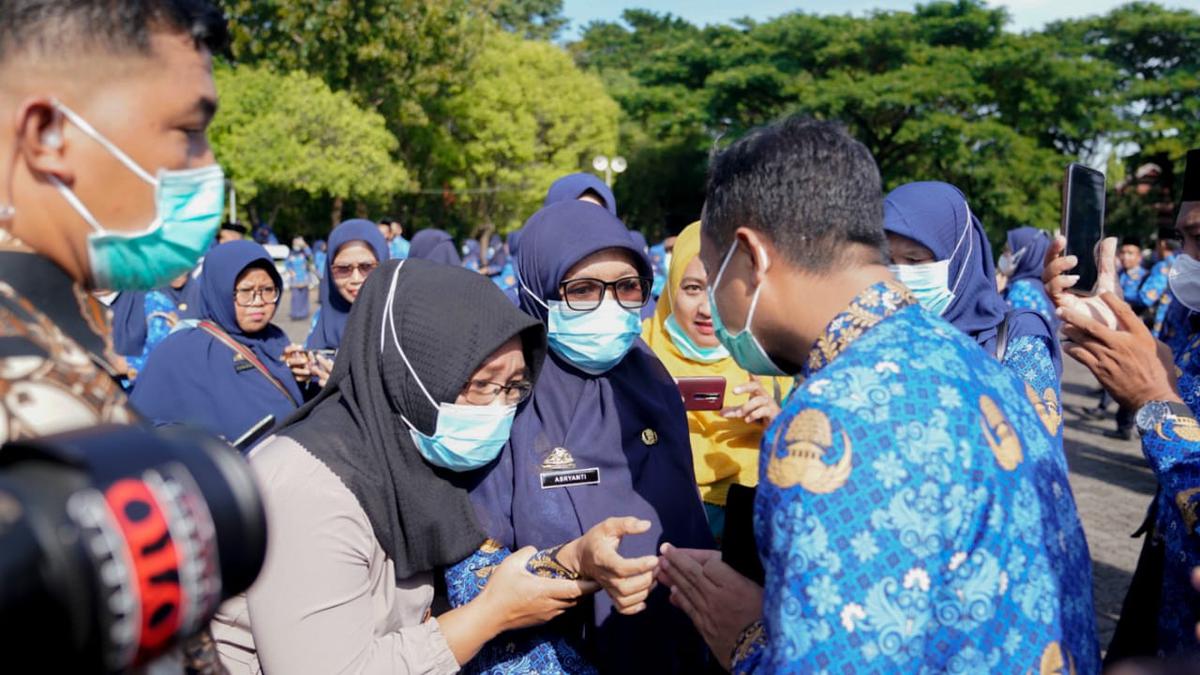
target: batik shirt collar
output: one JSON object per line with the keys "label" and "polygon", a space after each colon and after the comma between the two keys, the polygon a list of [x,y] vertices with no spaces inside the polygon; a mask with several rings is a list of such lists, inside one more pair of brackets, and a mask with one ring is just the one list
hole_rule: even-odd
{"label": "batik shirt collar", "polygon": [[841,313],[834,317],[827,327],[825,332],[813,345],[801,374],[805,380],[830,363],[872,327],[901,310],[918,302],[907,288],[895,281],[886,281],[874,284],[860,292]]}

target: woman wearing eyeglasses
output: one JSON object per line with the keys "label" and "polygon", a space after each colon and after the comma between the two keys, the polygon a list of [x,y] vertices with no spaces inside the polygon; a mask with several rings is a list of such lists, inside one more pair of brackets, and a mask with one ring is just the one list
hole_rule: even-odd
{"label": "woman wearing eyeglasses", "polygon": [[327,247],[330,254],[323,274],[320,295],[320,308],[306,342],[307,349],[338,349],[349,312],[368,275],[383,261],[388,259],[387,244],[375,223],[364,219],[353,219],[344,222],[335,228],[328,239]]}
{"label": "woman wearing eyeglasses", "polygon": [[352,219],[344,222],[334,229],[328,240],[328,255],[320,286],[320,307],[314,318],[305,346],[312,354],[304,354],[297,348],[288,350],[287,357],[296,377],[304,381],[314,376],[320,386],[324,386],[333,365],[329,350],[338,350],[350,310],[369,274],[383,261],[388,260],[387,243],[376,224],[366,219]]}
{"label": "woman wearing eyeglasses", "polygon": [[150,355],[130,401],[137,411],[157,425],[184,423],[194,425],[233,441],[271,414],[280,423],[302,403],[301,393],[282,355],[289,342],[283,330],[271,324],[280,299],[282,280],[265,248],[251,241],[235,241],[215,246],[207,255],[201,276],[197,319],[183,321]]}
{"label": "woman wearing eyeglasses", "polygon": [[[685,413],[677,387],[661,363],[640,339],[639,311],[648,300],[652,281],[649,263],[630,238],[624,225],[603,207],[571,199],[544,207],[526,222],[517,259],[521,309],[546,324],[550,352],[529,400],[518,412],[510,441],[496,462],[471,476],[472,500],[489,536],[511,551],[528,545],[541,549],[573,540],[610,517],[632,516],[644,524],[609,535],[620,544],[621,563],[603,564],[559,558],[564,566],[600,583],[605,592],[548,625],[603,672],[702,672],[706,649],[685,617],[669,604],[665,588],[651,588],[658,543],[683,538],[699,549],[713,547],[695,482]],[[507,641],[499,639],[480,655],[474,665],[485,670],[489,663],[515,671]],[[453,601],[458,583],[452,571],[447,580]]]}

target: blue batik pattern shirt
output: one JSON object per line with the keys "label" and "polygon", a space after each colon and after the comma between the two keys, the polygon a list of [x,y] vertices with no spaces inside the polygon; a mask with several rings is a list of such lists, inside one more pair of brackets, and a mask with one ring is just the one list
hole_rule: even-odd
{"label": "blue batik pattern shirt", "polygon": [[1138,306],[1142,305],[1141,296],[1141,287],[1147,273],[1143,267],[1137,266],[1132,270],[1128,270],[1123,267],[1119,269],[1118,278],[1124,300],[1129,304],[1133,306]]}
{"label": "blue batik pattern shirt", "polygon": [[[1199,615],[1200,597],[1190,584],[1191,570],[1200,564],[1200,538],[1195,530],[1200,514],[1200,427],[1193,418],[1168,414],[1142,431],[1142,450],[1160,486],[1156,496],[1156,518],[1153,536],[1161,537],[1164,545],[1163,583],[1158,616],[1158,646],[1160,655],[1174,655],[1197,649],[1195,628]],[[1178,382],[1190,407],[1195,410],[1196,396],[1200,383],[1194,374],[1185,374]]]}
{"label": "blue batik pattern shirt", "polygon": [[1153,311],[1153,319],[1152,332],[1157,339],[1163,335],[1166,312],[1172,303],[1172,296],[1169,289],[1169,276],[1174,256],[1169,256],[1154,266],[1142,285],[1139,297],[1141,304]]}
{"label": "blue batik pattern shirt", "polygon": [[183,310],[165,293],[157,290],[146,293],[144,300],[144,311],[147,328],[146,340],[141,354],[136,356],[126,356],[126,361],[130,368],[136,372],[141,372],[152,351],[167,337],[179,319],[179,313]]}
{"label": "blue batik pattern shirt", "polygon": [[1041,282],[1030,279],[1020,279],[1010,283],[1006,290],[1006,298],[1011,310],[1026,309],[1034,310],[1043,316],[1050,325],[1056,325],[1057,319],[1054,313],[1054,309],[1045,293]]}
{"label": "blue batik pattern shirt", "polygon": [[[474,658],[462,667],[463,675],[596,675],[597,671],[565,638],[556,634],[549,625],[504,633],[485,644]],[[490,538],[473,555],[444,570],[448,599],[452,607],[460,607],[471,601],[482,592],[495,568],[511,554],[510,550]],[[559,547],[537,552],[525,566],[530,573],[547,578],[576,578],[573,574],[558,563],[555,555]]]}
{"label": "blue batik pattern shirt", "polygon": [[733,657],[733,672],[874,673],[919,672],[1007,673],[1071,671],[1091,674],[1099,670],[1089,554],[1056,440],[1062,420],[1056,407],[949,324],[923,310],[902,286],[885,282],[866,289],[831,324],[811,350],[803,381],[764,436],[754,527],[766,577],[763,621],[744,632]]}

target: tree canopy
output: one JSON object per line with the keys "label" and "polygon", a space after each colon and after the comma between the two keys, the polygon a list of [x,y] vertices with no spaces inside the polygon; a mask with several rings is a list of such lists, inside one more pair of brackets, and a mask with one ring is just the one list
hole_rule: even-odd
{"label": "tree canopy", "polygon": [[[934,0],[905,11],[877,11],[859,15],[817,15],[795,11],[772,19],[700,27],[668,14],[628,9],[620,21],[592,22],[570,44],[555,44],[565,26],[561,0],[228,0],[234,38],[229,73],[222,75],[223,111],[245,109],[245,115],[220,123],[218,149],[231,160],[231,173],[263,209],[281,202],[310,214],[350,199],[360,213],[400,215],[415,226],[436,225],[464,235],[492,223],[504,230],[528,217],[555,175],[587,168],[592,154],[616,152],[630,161],[614,185],[624,220],[656,237],[698,218],[709,154],[755,128],[786,115],[799,114],[840,121],[876,155],[887,189],[912,180],[941,179],[961,187],[997,242],[1005,229],[1027,224],[1052,229],[1059,220],[1062,171],[1071,160],[1112,167],[1129,176],[1145,161],[1160,165],[1163,185],[1150,192],[1160,213],[1187,149],[1200,143],[1200,14],[1137,1],[1100,16],[1054,23],[1039,31],[1011,32],[1007,14],[978,0]],[[257,137],[259,151],[286,159],[295,156],[294,139],[254,116],[270,116],[277,107],[236,102],[262,100],[236,82],[246,67],[256,74],[300,72],[367,117],[329,125],[345,143],[372,145],[371,166],[388,166],[383,175],[352,181],[354,189],[310,189],[312,173],[269,172],[232,144],[235,137]],[[1115,229],[1147,233],[1146,204],[1114,209]],[[328,105],[319,113],[357,119],[345,106]],[[317,107],[310,107],[296,124],[314,124]],[[391,139],[367,140],[381,125]]]}

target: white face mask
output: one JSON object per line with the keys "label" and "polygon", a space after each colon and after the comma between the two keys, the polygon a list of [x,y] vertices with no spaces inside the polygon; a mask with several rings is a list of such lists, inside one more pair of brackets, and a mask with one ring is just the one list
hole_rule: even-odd
{"label": "white face mask", "polygon": [[1200,262],[1186,254],[1178,254],[1172,263],[1168,278],[1170,290],[1174,297],[1190,310],[1196,312],[1200,312]]}
{"label": "white face mask", "polygon": [[1011,277],[1016,271],[1019,264],[1027,251],[1027,248],[1023,248],[1013,253],[1006,253],[1002,254],[997,266],[998,271],[1007,277]]}

